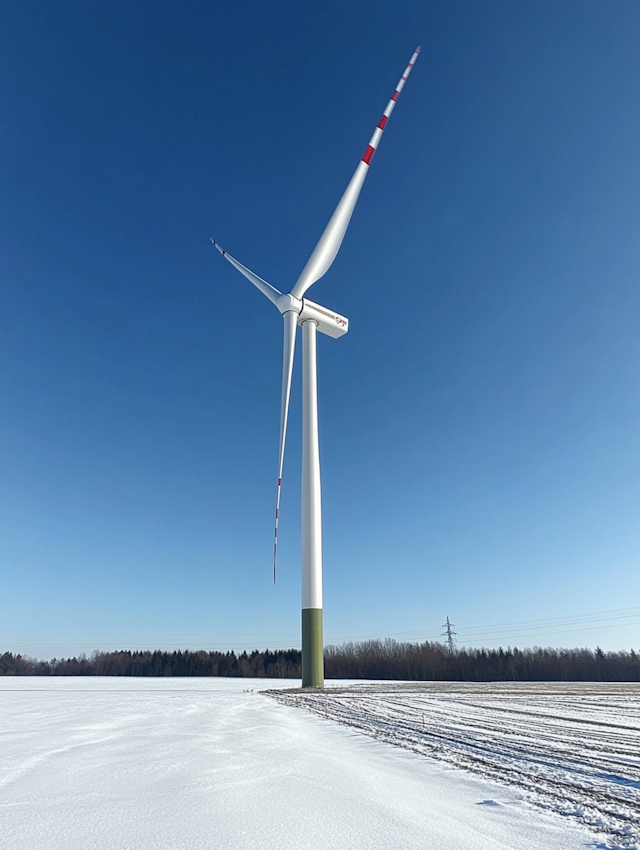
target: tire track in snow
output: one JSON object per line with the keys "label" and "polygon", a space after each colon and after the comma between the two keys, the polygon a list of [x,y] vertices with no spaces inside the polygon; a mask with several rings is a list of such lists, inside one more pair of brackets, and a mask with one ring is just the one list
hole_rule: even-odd
{"label": "tire track in snow", "polygon": [[385,684],[329,688],[322,691],[274,691],[269,693],[284,704],[299,706],[380,740],[431,757],[520,790],[528,801],[542,808],[559,813],[617,841],[620,847],[640,848],[640,686],[636,684],[550,683],[433,683]]}

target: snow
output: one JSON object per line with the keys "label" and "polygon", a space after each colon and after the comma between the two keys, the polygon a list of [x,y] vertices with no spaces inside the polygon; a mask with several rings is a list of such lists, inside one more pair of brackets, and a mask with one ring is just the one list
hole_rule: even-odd
{"label": "snow", "polygon": [[[155,850],[282,850],[308,848],[363,850],[563,850],[617,846],[571,820],[536,807],[521,790],[472,773],[451,764],[380,741],[307,711],[283,704],[258,691],[266,687],[291,688],[291,681],[226,679],[31,678],[0,678],[0,847],[4,850]],[[342,700],[339,689],[320,698]]]}
{"label": "snow", "polygon": [[286,704],[309,709],[315,713],[386,742],[423,754],[520,790],[526,800],[543,809],[554,811],[629,847],[638,847],[640,832],[640,684],[629,683],[432,683],[379,683],[335,688],[323,693],[277,693],[273,696]]}

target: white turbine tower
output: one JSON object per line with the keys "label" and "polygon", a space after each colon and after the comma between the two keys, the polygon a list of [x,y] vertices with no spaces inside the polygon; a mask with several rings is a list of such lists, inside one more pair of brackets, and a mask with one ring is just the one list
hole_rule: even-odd
{"label": "white turbine tower", "polygon": [[262,292],[279,309],[284,321],[284,337],[280,429],[274,544],[274,583],[276,572],[279,514],[284,453],[297,324],[302,326],[303,350],[303,437],[301,512],[302,516],[302,687],[324,687],[323,640],[322,553],[321,497],[317,405],[316,331],[338,338],[348,331],[348,322],[346,318],[303,297],[307,289],[325,274],[333,262],[341,245],[373,156],[391,113],[420,52],[419,46],[410,59],[355,171],[327,226],[297,281],[289,293],[283,294],[232,257],[210,237],[213,243],[227,260]]}

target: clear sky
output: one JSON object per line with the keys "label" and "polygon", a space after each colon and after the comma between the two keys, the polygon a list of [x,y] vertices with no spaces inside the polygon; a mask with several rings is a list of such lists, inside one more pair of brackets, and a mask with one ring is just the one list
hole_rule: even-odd
{"label": "clear sky", "polygon": [[438,639],[448,614],[463,645],[640,647],[640,4],[635,0],[441,0],[437,2],[126,2],[5,0],[0,6],[0,281],[1,291],[0,648],[48,658],[101,648],[269,648],[300,645],[300,362],[296,364],[283,488],[278,584],[272,585],[271,563],[281,372],[281,320],[271,304],[215,252],[208,235],[280,290],[289,290],[313,249],[417,43],[423,49],[378,149],[340,254],[309,297],[350,317],[350,331],[343,339],[319,338],[319,392],[325,559],[325,641],[390,637],[409,640]]}

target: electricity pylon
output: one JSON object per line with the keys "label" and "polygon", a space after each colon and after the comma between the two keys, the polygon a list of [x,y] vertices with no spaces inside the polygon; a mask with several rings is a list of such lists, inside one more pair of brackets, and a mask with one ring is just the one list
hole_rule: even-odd
{"label": "electricity pylon", "polygon": [[447,615],[446,622],[443,626],[445,630],[441,635],[447,638],[445,642],[449,653],[452,654],[455,652],[455,644],[456,640],[457,632],[453,631],[454,624],[450,623],[448,616]]}

